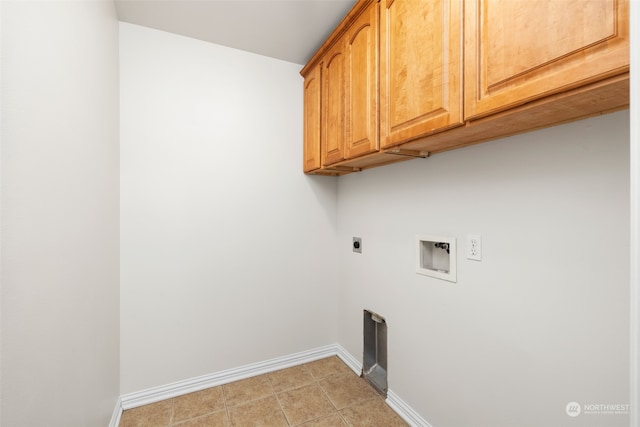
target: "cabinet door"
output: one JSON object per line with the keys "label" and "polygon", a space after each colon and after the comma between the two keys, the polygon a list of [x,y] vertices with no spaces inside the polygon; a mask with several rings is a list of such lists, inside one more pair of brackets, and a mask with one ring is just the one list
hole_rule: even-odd
{"label": "cabinet door", "polygon": [[609,77],[627,71],[629,62],[628,43],[628,0],[470,0],[465,2],[465,118],[475,118],[509,108],[539,98],[564,91]]}
{"label": "cabinet door", "polygon": [[462,124],[462,13],[461,0],[381,0],[380,56],[381,146],[387,148],[415,138],[447,129]]}
{"label": "cabinet door", "polygon": [[304,168],[304,172],[309,172],[321,168],[321,153],[320,149],[321,143],[321,77],[322,63],[315,67],[305,76],[304,83],[304,157],[303,162]]}
{"label": "cabinet door", "polygon": [[378,1],[371,3],[351,25],[346,35],[347,73],[347,141],[345,147],[345,157],[349,159],[379,150],[378,127],[378,59],[379,8]]}
{"label": "cabinet door", "polygon": [[329,50],[324,58],[324,64],[322,73],[323,81],[322,87],[323,97],[323,132],[321,145],[322,153],[322,166],[329,165],[344,160],[344,146],[346,138],[346,128],[345,124],[346,104],[345,79],[346,75],[346,59],[343,40],[341,39]]}

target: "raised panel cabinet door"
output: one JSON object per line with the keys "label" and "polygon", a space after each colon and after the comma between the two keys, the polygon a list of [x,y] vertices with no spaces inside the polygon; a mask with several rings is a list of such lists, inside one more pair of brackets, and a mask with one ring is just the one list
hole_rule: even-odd
{"label": "raised panel cabinet door", "polygon": [[347,71],[347,140],[345,146],[345,157],[349,159],[380,150],[379,149],[378,104],[378,57],[379,5],[377,1],[373,1],[351,25],[346,37]]}
{"label": "raised panel cabinet door", "polygon": [[303,157],[304,172],[309,172],[321,168],[321,103],[321,74],[322,64],[318,64],[305,76],[304,83],[304,136]]}
{"label": "raised panel cabinet door", "polygon": [[462,13],[461,0],[381,0],[380,35],[380,127],[382,148],[388,148],[410,140],[454,127],[462,124]]}
{"label": "raised panel cabinet door", "polygon": [[465,4],[465,118],[475,118],[504,110],[546,96],[562,92],[629,71],[628,0],[467,0]]}
{"label": "raised panel cabinet door", "polygon": [[321,148],[322,152],[322,165],[326,166],[344,160],[344,148],[346,137],[345,115],[346,111],[346,88],[345,84],[346,72],[346,57],[344,51],[344,44],[341,39],[328,51],[323,61],[322,75],[323,79],[322,89],[323,117],[322,115],[323,129]]}

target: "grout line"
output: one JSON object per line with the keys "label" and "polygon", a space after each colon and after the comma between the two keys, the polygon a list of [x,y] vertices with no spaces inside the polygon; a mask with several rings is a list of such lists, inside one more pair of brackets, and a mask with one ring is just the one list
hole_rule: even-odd
{"label": "grout line", "polygon": [[[320,383],[320,380],[316,380],[317,385],[323,393],[327,399],[331,404],[336,412],[340,412],[339,411],[335,403],[333,402],[324,388]],[[327,378],[329,377],[324,377]]]}
{"label": "grout line", "polygon": [[314,377],[316,387],[318,387],[321,392],[322,393],[333,408],[333,413],[338,415],[340,418],[340,414],[332,400],[331,400],[324,389],[320,384],[318,379],[317,379],[312,375],[313,379]]}
{"label": "grout line", "polygon": [[228,407],[227,400],[225,390],[226,387],[223,385],[219,386],[222,387],[222,393],[224,406],[227,418],[227,420],[229,423],[230,426],[231,424],[231,419],[229,409],[229,405]]}
{"label": "grout line", "polygon": [[353,426],[348,420],[344,418],[343,414],[339,411],[337,411],[338,415],[344,423],[345,425],[349,427],[353,427]]}
{"label": "grout line", "polygon": [[[271,386],[271,391],[278,401],[284,414],[284,411],[277,395],[279,394],[293,389],[280,390],[279,392],[275,389],[274,385],[274,381],[272,377],[273,372],[271,373],[265,374],[268,378],[269,382]],[[280,372],[281,370],[277,371],[273,371],[275,372]],[[297,387],[294,389],[296,389],[301,387]],[[285,417],[286,419],[286,415],[285,413]],[[285,368],[288,369],[290,368]]]}
{"label": "grout line", "polygon": [[[278,393],[275,391],[274,384],[272,377],[273,372],[271,372],[267,374],[266,374],[271,387],[271,389],[272,393],[275,398],[288,426],[292,427],[292,424],[288,417],[278,396]],[[274,371],[274,372],[278,372],[282,370],[277,370],[279,371]]]}
{"label": "grout line", "polygon": [[171,405],[171,411],[170,415],[169,424],[170,427],[173,426],[174,422],[175,412],[175,398],[171,398],[170,407]]}
{"label": "grout line", "polygon": [[283,408],[282,403],[281,404],[279,397],[278,399],[277,393],[274,392],[273,395],[275,398],[288,426],[292,427],[292,424]]}
{"label": "grout line", "polygon": [[[342,414],[340,409],[338,409],[336,405],[331,399],[326,391],[320,384],[320,379],[317,380],[317,381],[320,388],[327,398],[327,399],[331,404],[334,408],[334,411],[343,422],[346,426],[348,426],[352,427],[352,424],[346,420]],[[336,374],[326,376],[322,379],[332,378],[331,377],[339,375],[339,373],[334,373]],[[343,364],[345,362],[339,361]],[[345,377],[348,374],[344,374]]]}

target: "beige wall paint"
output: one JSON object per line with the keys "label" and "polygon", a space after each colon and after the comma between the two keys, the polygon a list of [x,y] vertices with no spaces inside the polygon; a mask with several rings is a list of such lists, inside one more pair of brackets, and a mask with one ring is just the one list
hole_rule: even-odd
{"label": "beige wall paint", "polygon": [[[640,124],[637,119],[630,122],[631,170],[631,190],[630,194],[631,204],[631,249],[630,253],[631,267],[631,293],[630,298],[631,316],[631,367],[630,383],[632,411],[630,422],[630,426],[636,426],[640,421],[640,372],[639,368],[640,360],[640,243]],[[631,62],[631,96],[630,117],[640,117],[640,52],[640,0],[631,0],[630,18],[631,46],[630,50]]]}
{"label": "beige wall paint", "polygon": [[302,81],[298,65],[137,26],[120,24],[121,97],[121,392],[126,393],[335,343],[337,332],[337,293],[335,241],[336,180],[302,175]]}
{"label": "beige wall paint", "polygon": [[[257,144],[260,158],[281,162],[282,167],[268,173],[252,157],[239,159],[216,155],[222,146],[256,147],[244,125],[256,116],[251,101],[261,109],[264,85],[254,86],[252,75],[260,75],[282,94],[271,108],[288,110],[286,94],[296,95],[270,80],[265,67],[283,72],[281,65],[297,80],[297,67],[248,54],[121,23],[123,167],[122,244],[122,392],[129,392],[313,347],[336,340],[358,357],[361,353],[361,309],[368,308],[385,315],[389,324],[390,387],[434,425],[568,425],[572,420],[564,413],[566,403],[628,403],[628,341],[629,219],[628,112],[622,112],[395,165],[342,177],[336,181],[326,178],[304,177],[312,192],[284,189],[304,201],[312,194],[318,204],[308,210],[283,199],[277,207],[268,206],[253,226],[244,221],[247,206],[267,206],[248,180],[258,177],[297,186],[299,159],[297,142],[276,153]],[[297,325],[286,329],[293,340],[284,340],[277,329],[267,346],[251,325],[267,314],[260,301],[248,297],[258,289],[249,283],[260,275],[246,266],[241,247],[234,235],[270,235],[263,226],[279,215],[299,211],[319,233],[312,237],[320,262],[305,258],[301,264],[316,274],[305,289],[316,297],[315,312],[297,315]],[[414,236],[423,233],[455,236],[459,242],[458,284],[452,285],[414,274]],[[480,263],[464,260],[465,234],[482,234],[485,259]],[[260,276],[277,293],[287,290],[290,277],[276,270]],[[266,263],[290,257],[285,246],[277,244],[266,257]],[[337,310],[339,323],[314,324],[321,317],[337,313],[318,308],[325,303]],[[351,236],[364,237],[364,254],[356,255],[350,251]],[[290,292],[289,305],[309,306],[305,295]],[[309,325],[316,330],[303,347],[298,334]],[[304,231],[281,228],[283,242]],[[606,419],[615,426],[628,424],[627,415]],[[262,133],[272,148],[278,128]],[[599,425],[601,418],[582,418],[583,425]],[[281,325],[295,320],[293,316],[279,314]],[[336,224],[340,232],[337,242],[330,236]],[[232,173],[243,166],[252,173]],[[254,74],[226,71],[252,69]],[[207,344],[207,336],[221,337]],[[618,250],[610,251],[611,238]]]}
{"label": "beige wall paint", "polygon": [[[291,170],[287,169],[286,175],[275,174],[266,185],[270,189],[275,182],[306,203],[318,203],[307,210],[293,205],[293,209],[301,209],[302,215],[311,214],[310,226],[321,224],[317,230],[325,231],[331,236],[331,230],[337,224],[334,209],[340,208],[340,240],[332,242],[328,237],[327,240],[301,239],[306,242],[301,250],[307,252],[320,248],[338,248],[339,256],[344,258],[342,269],[332,268],[337,259],[327,254],[321,255],[333,277],[322,277],[327,283],[321,284],[322,280],[314,280],[315,288],[304,288],[315,296],[314,292],[321,292],[321,300],[340,307],[340,321],[344,322],[344,333],[338,333],[337,321],[330,323],[331,332],[313,332],[309,339],[300,338],[303,325],[287,325],[293,316],[277,315],[275,319],[267,314],[265,307],[273,307],[273,301],[263,293],[260,296],[267,302],[262,305],[249,290],[259,290],[257,283],[262,283],[260,280],[254,280],[256,284],[243,288],[248,306],[240,312],[245,313],[253,306],[257,311],[250,320],[263,319],[265,331],[269,327],[283,330],[287,333],[294,331],[295,344],[277,349],[278,343],[266,343],[260,339],[251,342],[231,342],[237,352],[235,357],[230,347],[221,351],[226,352],[222,358],[210,362],[197,353],[187,353],[187,350],[203,350],[208,355],[226,338],[223,335],[214,335],[213,342],[201,346],[193,343],[204,338],[197,334],[184,339],[188,344],[185,351],[169,350],[172,357],[185,357],[188,363],[195,361],[197,367],[183,369],[167,363],[166,357],[150,368],[145,368],[140,375],[123,368],[123,392],[133,391],[150,385],[160,385],[175,379],[184,379],[197,373],[207,373],[227,367],[235,367],[256,360],[309,348],[322,341],[334,342],[334,336],[356,356],[361,353],[361,305],[377,305],[382,314],[387,315],[393,348],[390,349],[390,386],[434,425],[446,425],[455,421],[466,422],[465,417],[508,423],[515,419],[544,420],[547,416],[557,416],[554,420],[569,425],[561,408],[559,414],[549,415],[545,407],[540,407],[541,400],[530,401],[524,413],[518,410],[530,392],[523,389],[519,381],[513,387],[507,377],[508,368],[518,366],[523,359],[514,356],[515,349],[509,347],[505,353],[497,351],[505,346],[511,347],[502,340],[506,337],[513,338],[509,342],[524,346],[524,349],[538,356],[559,355],[559,358],[550,359],[549,367],[562,360],[562,367],[571,365],[566,361],[575,356],[576,366],[595,365],[595,355],[602,356],[605,363],[619,356],[618,352],[623,340],[620,331],[606,335],[595,353],[588,353],[586,360],[580,349],[591,349],[593,342],[585,335],[585,330],[579,330],[578,342],[569,337],[564,342],[560,339],[563,332],[576,330],[570,318],[560,319],[557,314],[562,311],[550,311],[557,315],[543,318],[542,325],[517,317],[511,337],[505,325],[509,321],[500,323],[502,314],[519,315],[513,307],[514,302],[522,303],[525,313],[532,311],[504,278],[505,276],[497,273],[495,262],[502,260],[515,261],[516,265],[526,265],[525,260],[502,249],[496,253],[490,249],[496,237],[504,237],[494,223],[498,218],[488,218],[501,210],[485,206],[484,216],[478,222],[471,221],[466,213],[449,220],[442,214],[435,215],[435,222],[428,220],[434,217],[425,199],[425,182],[432,178],[441,184],[447,175],[427,171],[433,164],[419,165],[417,160],[339,179],[339,206],[336,205],[336,180],[308,177],[299,180],[299,159],[294,157],[301,153],[294,151],[289,160]],[[69,16],[69,10],[51,9],[46,15],[39,16],[25,12],[27,9],[19,8],[23,21],[14,21],[23,24],[32,22],[21,29],[6,25],[7,17],[14,18],[17,9],[9,8],[11,16],[4,11],[10,2],[1,2],[3,47],[2,79],[2,102],[5,109],[1,118],[3,124],[9,123],[6,117],[19,119],[2,129],[2,391],[9,397],[2,400],[2,419],[7,425],[26,409],[27,398],[29,402],[39,402],[46,393],[48,399],[51,387],[65,377],[64,389],[69,392],[55,395],[50,408],[43,408],[43,412],[28,415],[33,423],[26,425],[39,425],[38,416],[47,416],[48,425],[69,425],[68,413],[58,414],[65,419],[65,424],[59,424],[50,417],[70,400],[78,398],[76,386],[80,385],[82,389],[79,399],[89,403],[88,407],[93,413],[74,413],[76,423],[81,426],[91,416],[107,419],[106,411],[112,410],[118,381],[113,382],[117,361],[112,353],[115,348],[117,352],[117,337],[113,339],[114,315],[118,306],[113,307],[113,287],[104,284],[113,278],[113,243],[108,236],[113,229],[113,206],[117,206],[117,196],[113,197],[112,176],[113,154],[108,147],[113,136],[113,99],[108,95],[117,93],[117,82],[114,90],[112,65],[117,64],[117,58],[99,60],[91,56],[88,62],[79,61],[74,55],[79,47],[86,47],[96,40],[90,36],[71,45],[65,43],[56,44],[59,38],[53,38],[50,43],[56,44],[56,49],[46,49],[42,38],[42,30],[49,28],[50,35],[69,36],[75,27],[73,24],[63,29],[62,26],[50,28],[56,20],[50,17],[60,17],[57,24],[65,22],[62,17],[76,24],[85,19],[94,27],[89,29],[82,27],[102,41],[92,47],[108,57],[118,52],[112,48],[113,20],[110,10],[94,13],[98,9],[82,6]],[[584,168],[578,163],[574,164],[574,156],[568,153],[581,147],[600,147],[602,141],[614,136],[612,151],[607,151],[605,158],[609,159],[605,170],[611,179],[620,185],[611,195],[600,187],[577,194],[579,202],[576,207],[593,205],[602,195],[611,205],[596,206],[599,213],[605,212],[605,218],[618,218],[622,221],[606,225],[618,230],[618,236],[625,224],[620,212],[625,209],[621,193],[624,192],[624,180],[614,172],[623,162],[624,149],[620,141],[624,140],[624,129],[628,129],[628,118],[625,112],[437,156],[424,162],[436,162],[436,169],[441,172],[447,165],[456,165],[458,162],[475,165],[485,172],[479,181],[473,180],[475,188],[486,188],[487,184],[499,183],[493,186],[490,196],[509,191],[510,180],[503,180],[506,172],[502,162],[520,161],[520,149],[512,146],[524,146],[524,152],[539,158],[540,178],[534,164],[515,174],[523,178],[529,174],[531,180],[525,180],[524,191],[538,188],[538,179],[550,180],[543,172],[549,172],[548,154],[540,151],[540,144],[554,144],[549,148],[549,154],[558,149],[556,144],[560,144],[563,154],[560,159],[566,163],[554,173],[564,169],[567,175],[562,174],[561,189],[577,177],[576,173],[593,173],[595,164],[600,160],[600,154],[590,153],[586,155],[587,166]],[[208,302],[198,303],[192,292],[204,288],[202,295],[211,296],[213,293],[205,283],[214,283],[218,287],[226,280],[233,285],[245,284],[258,277],[255,269],[251,273],[245,273],[250,267],[245,267],[240,255],[234,256],[230,266],[220,273],[204,274],[205,280],[187,278],[179,281],[186,295],[176,302],[184,302],[177,313],[171,314],[175,307],[161,294],[172,287],[162,278],[156,282],[162,286],[154,287],[154,275],[143,272],[145,267],[151,268],[150,262],[141,266],[140,287],[132,285],[133,279],[126,286],[131,295],[123,305],[128,305],[126,317],[134,325],[131,335],[124,332],[127,328],[123,326],[123,342],[127,343],[127,349],[122,352],[131,368],[143,365],[145,355],[151,355],[165,338],[161,336],[164,330],[170,331],[169,339],[163,342],[176,340],[179,333],[188,335],[202,317],[204,320],[223,318],[232,330],[247,332],[251,326],[239,314],[228,316],[229,310],[218,313],[220,317],[207,314]],[[407,236],[413,236],[413,229],[429,232],[433,223],[461,239],[469,230],[484,235],[485,255],[499,258],[487,267],[488,258],[478,265],[460,258],[461,270],[466,270],[466,278],[461,278],[457,285],[439,286],[413,274],[413,257],[406,248]],[[108,260],[93,271],[104,271],[104,281],[91,281],[92,285],[101,282],[92,291],[78,285],[89,281],[84,279],[90,274],[87,269],[74,270],[66,262],[52,266],[48,271],[40,271],[39,277],[34,277],[39,272],[21,265],[18,271],[9,262],[9,255],[18,253],[32,265],[52,257],[50,248],[63,248],[56,260],[74,259],[87,261],[88,258]],[[589,308],[599,307],[594,295],[601,295],[612,307],[620,307],[620,283],[624,260],[606,258],[612,254],[599,254],[602,260],[609,260],[604,270],[616,269],[613,294],[601,284],[593,284],[604,273],[601,270],[594,278],[581,276],[582,282],[594,286],[595,294],[588,297]],[[606,366],[600,363],[593,372],[604,378],[604,382],[613,393],[606,396],[621,396],[620,385],[624,369],[624,361]],[[568,374],[566,371],[560,371],[561,390],[575,399],[574,387],[585,386],[588,394],[594,387],[588,375],[576,375],[577,369]],[[12,62],[10,67],[6,60],[12,53],[8,47],[6,34],[26,36],[28,34],[38,34],[37,38],[20,40],[20,47],[31,47],[24,51],[36,54],[22,62]],[[558,295],[566,295],[569,302],[575,294],[557,292],[558,279],[545,283],[536,302],[561,306]],[[97,138],[98,150],[79,151],[79,146],[58,135],[68,135],[66,124],[75,123],[73,135],[91,135],[86,140],[96,141],[96,133],[102,136]],[[551,261],[555,269],[566,270],[559,275],[563,284],[578,292],[584,288],[571,283],[576,269],[581,264],[572,254],[567,265],[559,266],[557,261]],[[592,219],[578,216],[578,221],[566,228],[554,225],[552,230],[559,231],[558,235],[577,237],[573,240],[577,244],[585,241],[579,236],[582,225],[594,225],[594,229],[602,228],[602,224],[590,224]],[[31,383],[18,375],[25,372],[23,367],[33,362],[43,386],[40,394],[27,396],[26,390]],[[91,362],[101,365],[95,370],[97,378],[81,378],[77,370],[92,370],[87,357],[90,351],[97,349],[98,341],[105,344],[104,352]],[[85,236],[84,241],[76,233],[89,217],[98,219],[104,234]],[[499,326],[495,329],[485,328],[479,337],[470,337],[474,347],[466,346],[469,341],[454,340],[462,336],[468,337],[475,329],[465,329],[473,322],[484,324],[495,322]],[[352,233],[365,236],[363,258],[355,258],[348,250]],[[534,351],[530,341],[532,334],[538,343],[550,343],[546,340],[545,328],[551,324],[558,326],[551,335],[555,343],[564,343],[564,347],[543,346]],[[465,174],[441,188],[441,194],[436,194],[436,200],[450,201],[451,191],[459,190]],[[299,150],[299,140],[289,146],[278,145],[278,138],[265,137],[254,128],[248,130],[273,144],[284,151],[277,151],[278,157],[289,150]],[[293,241],[297,233],[285,234],[281,246],[276,245],[275,253],[267,255],[267,261],[277,261],[285,253],[284,244]],[[147,142],[149,146],[132,148],[141,158],[132,159],[131,164],[146,166],[144,156],[155,151],[150,138]],[[134,65],[141,69],[132,82],[144,81],[143,70],[153,74],[154,57],[142,60]],[[295,280],[291,276],[276,271],[269,275],[274,284],[284,278],[288,285],[274,285],[275,291],[285,291]],[[505,215],[506,230],[513,230],[514,242],[520,243],[524,240],[516,231],[522,229],[512,217]],[[40,118],[49,118],[54,116],[48,113],[52,107],[61,107],[57,101],[61,99],[64,113],[55,116],[71,119],[62,123],[47,120],[36,120]],[[376,265],[390,264],[389,272],[368,281],[366,286],[357,283],[369,278],[365,270],[381,271]],[[85,197],[91,193],[86,188],[104,185],[107,202]],[[552,194],[543,196],[543,206],[559,200],[556,181],[546,183]],[[461,200],[456,191],[456,207],[470,207],[471,200],[482,204],[483,194],[469,194],[473,198]],[[244,235],[250,231],[269,228],[277,214],[268,210],[268,216],[251,230],[240,232]],[[83,76],[89,79],[89,99],[83,98],[75,80]],[[73,144],[74,158],[65,158],[69,151],[56,151],[49,142]],[[43,202],[48,206],[54,206],[66,214],[48,220],[50,211],[38,211]],[[34,73],[42,83],[35,87],[44,91],[31,93],[28,98],[24,96]],[[83,382],[95,380],[102,397],[86,393]],[[240,301],[243,290],[228,286],[229,296],[224,302]],[[336,301],[318,289],[324,285],[330,287],[339,284],[340,288],[332,288],[343,302]],[[146,235],[135,236],[135,226],[124,231],[133,240],[139,239],[140,242],[156,233],[146,230]],[[319,264],[299,254],[295,255],[296,261],[304,258],[301,270],[312,269]],[[547,402],[557,411],[557,404],[563,399],[554,392],[550,397],[543,396],[542,402]],[[58,192],[49,195],[48,189],[64,184],[67,189],[78,189],[76,194]],[[105,79],[99,85],[105,90],[99,93],[105,103],[100,104],[93,91],[96,87],[93,78]],[[606,321],[608,325],[621,325],[621,319],[625,316],[625,308]],[[526,365],[535,367],[524,375],[531,377],[540,372],[542,378],[548,377],[548,373],[540,369],[541,364]],[[446,408],[453,407],[452,416],[443,415],[439,405],[431,404],[444,398]],[[17,101],[32,100],[39,96],[47,102],[42,103],[19,104],[21,108],[12,111]],[[304,303],[308,298],[293,297],[287,305],[278,306],[280,309],[295,309],[296,300]],[[446,337],[442,328],[434,331],[433,325],[445,324],[453,328],[454,335]],[[195,48],[201,42],[178,44],[189,49],[187,55],[195,54],[201,48]],[[260,168],[255,176],[267,176],[269,174],[257,160],[250,161],[252,166]],[[401,313],[402,300],[419,309],[412,313]],[[51,97],[54,88],[76,88],[64,93],[65,97]],[[138,93],[132,88],[127,89],[136,105],[142,95],[148,95],[150,92]],[[260,63],[259,71],[273,67],[280,71],[278,61]],[[311,312],[312,315],[333,317],[338,312],[323,312],[316,307]],[[98,331],[103,320],[106,332],[86,339],[85,333]],[[28,316],[25,324],[17,321],[23,315],[17,312],[22,310],[24,314],[38,310],[39,315]],[[527,276],[526,283],[528,292],[537,292],[537,285]],[[95,202],[104,212],[97,215],[84,215],[88,212],[95,213],[89,205]],[[537,216],[530,211],[522,218],[523,223],[537,221]],[[171,374],[162,378],[153,375],[168,365]],[[188,125],[174,125],[176,133],[188,134]],[[94,256],[98,250],[93,244],[98,242],[105,245],[103,256]],[[587,324],[600,320],[603,313],[589,314]],[[152,37],[140,46],[155,47],[159,39]],[[174,173],[166,170],[157,175],[169,182]],[[198,181],[190,178],[176,186],[178,190]],[[439,373],[434,384],[432,371],[445,365],[445,373]],[[384,196],[386,200],[394,201],[394,205],[378,204],[376,198]],[[103,113],[101,123],[83,121],[84,118],[96,117]],[[150,225],[167,224],[173,221],[165,216]],[[175,256],[180,262],[189,263],[194,260],[190,256]],[[489,360],[489,366],[473,369],[481,360]],[[191,192],[183,198],[193,203],[198,198]],[[77,246],[91,249],[78,258]],[[624,425],[624,418],[612,418],[613,425]],[[460,361],[462,370],[458,374],[450,369]],[[578,420],[586,425],[599,421],[596,418]],[[17,132],[28,130],[33,133],[16,139]],[[554,295],[551,302],[543,301],[547,291]],[[75,345],[78,336],[83,345],[79,354]],[[379,182],[382,192],[377,197],[373,188]],[[490,386],[480,389],[486,382],[482,379],[491,375]],[[518,334],[518,326],[529,325],[524,334]],[[508,403],[516,405],[508,408],[503,397],[509,389]],[[231,169],[224,169],[224,177],[235,176]],[[219,58],[220,52],[204,49],[215,58]],[[549,260],[551,256],[537,256],[533,258],[539,261]],[[541,380],[533,391],[543,390],[545,386]],[[9,162],[20,166],[7,173]],[[293,231],[300,231],[302,226],[294,220]],[[392,224],[399,216],[407,225]],[[54,331],[50,336],[41,333],[45,327]],[[200,259],[195,263],[204,268],[208,261]],[[92,165],[98,168],[88,171],[89,167],[79,170],[81,165]],[[204,219],[195,221],[196,228],[205,225]],[[218,255],[223,253],[222,244],[213,250]],[[241,215],[242,209],[233,209],[230,215]],[[387,297],[388,302],[381,302],[376,292]],[[144,210],[143,203],[130,205],[136,209]],[[482,307],[499,307],[493,314]],[[169,313],[165,322],[160,313],[164,309]],[[33,129],[24,124],[47,124]],[[239,52],[231,56],[235,60],[246,54]],[[132,262],[137,260],[130,254],[122,256]],[[297,70],[291,71],[291,79],[298,79]],[[236,133],[227,129],[223,132],[223,137]],[[150,247],[152,241],[140,245],[143,250]],[[190,214],[179,217],[188,221],[194,218]],[[424,309],[426,304],[436,307],[435,311]],[[95,109],[77,108],[77,105],[93,106]],[[38,253],[33,248],[43,247],[48,250]],[[276,332],[278,340],[283,339],[283,331]],[[230,242],[231,231],[222,233]],[[104,172],[104,181],[100,184],[98,175]],[[39,347],[41,352],[22,351]],[[47,52],[55,56],[55,59],[43,57]],[[326,219],[314,215],[319,209]],[[67,358],[67,351],[75,351],[72,358]],[[178,163],[178,173],[187,167]],[[498,365],[506,360],[505,368],[500,370]],[[209,102],[218,96],[212,93],[209,94]],[[453,341],[453,346],[436,345]],[[90,68],[92,64],[100,65],[100,70]],[[162,146],[171,148],[172,144],[164,141]],[[478,304],[472,304],[471,297],[477,297]],[[463,381],[471,387],[457,387]],[[82,183],[73,180],[79,176],[84,178]],[[164,187],[159,184],[155,189],[160,193]],[[528,229],[529,237],[539,234]],[[189,58],[191,64],[199,62],[194,57]],[[507,188],[501,190],[499,186],[506,181]],[[532,230],[550,232],[545,229],[533,227]],[[443,359],[449,354],[453,356],[449,362]],[[154,107],[154,113],[167,107]],[[516,206],[519,211],[531,205]],[[539,240],[533,250],[542,248]],[[26,280],[35,286],[22,286]],[[258,337],[260,333],[254,331],[249,336]],[[586,135],[579,130],[586,124]],[[247,165],[232,161],[239,168]],[[36,187],[46,181],[46,186],[42,189]],[[434,365],[431,361],[442,361],[442,365]],[[63,164],[72,168],[60,168],[55,166]],[[186,321],[180,319],[181,314],[187,314]],[[44,325],[43,320],[51,321],[51,326]],[[469,406],[467,400],[479,399]],[[215,126],[209,126],[207,131],[214,132]],[[166,206],[171,198],[160,201]],[[488,165],[497,165],[502,167],[496,170]],[[239,254],[238,246],[233,246],[235,254]],[[418,331],[418,339],[409,335]],[[165,66],[168,58],[158,61]],[[221,303],[216,301],[211,304],[217,308]],[[52,225],[52,220],[66,218]],[[243,273],[238,278],[232,270]],[[586,320],[587,311],[579,313]],[[203,123],[209,118],[208,114],[203,115]],[[335,281],[336,274],[345,280]],[[563,209],[565,215],[574,208]],[[147,300],[144,292],[154,296]],[[292,124],[301,122],[297,119],[291,119]],[[259,152],[264,156],[270,156],[272,153]],[[320,324],[312,322],[312,326],[320,328]],[[364,224],[356,217],[365,217]],[[24,304],[15,304],[19,297]],[[172,80],[174,88],[181,85]],[[452,156],[447,159],[438,160],[442,156]],[[434,335],[439,339],[426,341]],[[36,25],[38,32],[29,31]],[[472,411],[462,411],[463,408],[473,408]],[[240,92],[239,84],[232,86]],[[624,258],[625,251],[620,252],[620,258]],[[26,146],[21,146],[23,141],[30,142]],[[482,292],[490,285],[490,292]],[[18,80],[7,80],[6,75]],[[168,52],[169,58],[177,52]],[[251,60],[247,65],[257,66]],[[23,70],[29,73],[19,77]],[[122,215],[129,220],[134,216]],[[73,360],[72,367],[65,364]],[[28,197],[15,198],[15,196],[27,195]],[[68,277],[75,279],[67,284]],[[144,131],[143,126],[134,131]],[[164,246],[165,240],[157,238]],[[144,315],[152,314],[146,321]],[[19,81],[21,83],[15,86],[12,82]],[[492,295],[496,300],[487,301]],[[585,145],[578,139],[586,139]],[[624,173],[624,165],[618,171]],[[94,226],[85,228],[95,231]],[[260,346],[256,354],[251,353]],[[259,105],[268,109],[265,103]],[[597,194],[592,200],[590,194]],[[195,314],[189,312],[195,307]],[[68,316],[61,316],[60,313],[67,313]],[[434,399],[425,396],[436,395]],[[400,235],[395,232],[402,228]],[[292,100],[299,95],[291,95]],[[100,153],[101,160],[95,158]],[[29,227],[19,227],[28,223]],[[166,304],[154,308],[159,303]],[[453,375],[453,383],[448,375]],[[601,247],[593,248],[600,252]],[[21,275],[20,282],[15,278]],[[373,254],[367,252],[370,247]],[[25,354],[25,360],[19,360]],[[567,385],[568,379],[573,385]],[[133,113],[127,117],[134,118]],[[249,183],[241,184],[250,187]],[[636,175],[636,189],[637,189],[637,175]]]}
{"label": "beige wall paint", "polygon": [[118,245],[118,29],[114,6],[111,2],[24,2],[2,1],[2,107],[1,228],[2,420],[2,426],[38,427],[47,426],[81,427],[107,425],[119,392]]}
{"label": "beige wall paint", "polygon": [[[564,413],[567,402],[629,404],[629,284],[629,112],[624,111],[403,163],[339,178],[338,195],[341,278],[339,342],[355,355],[362,354],[362,309],[370,309],[386,317],[388,329],[389,386],[434,426],[474,427],[479,426],[571,426],[578,422]],[[458,279],[456,284],[415,274],[415,235],[431,234],[458,238]],[[578,420],[581,426],[628,426],[628,415],[606,416],[584,415]],[[482,235],[483,260],[479,262],[465,259],[467,234]],[[348,243],[354,234],[363,238],[363,255],[351,254]]]}

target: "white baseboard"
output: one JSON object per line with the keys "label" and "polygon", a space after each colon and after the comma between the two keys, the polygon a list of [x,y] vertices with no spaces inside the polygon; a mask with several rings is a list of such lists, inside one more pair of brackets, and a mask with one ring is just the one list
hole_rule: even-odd
{"label": "white baseboard", "polygon": [[362,372],[362,363],[345,349],[339,344],[335,344],[336,351],[336,355],[349,367],[353,370],[356,375],[361,376]]}
{"label": "white baseboard", "polygon": [[412,427],[433,427],[397,395],[392,391],[388,389],[386,402],[400,417]]}
{"label": "white baseboard", "polygon": [[118,398],[109,424],[109,427],[118,427],[120,422],[120,419],[122,415],[123,409],[122,410],[121,398]]}
{"label": "white baseboard", "polygon": [[[122,395],[118,400],[109,427],[117,427],[123,410],[129,409],[217,386],[314,361],[320,359],[336,355],[360,377],[362,366],[361,362],[338,344],[334,344],[318,348],[240,367],[189,379],[132,393]],[[387,404],[412,427],[432,427],[426,421],[397,395],[390,390],[387,394]]]}
{"label": "white baseboard", "polygon": [[194,392],[263,374],[324,358],[337,354],[337,348],[335,344],[311,350],[280,357],[219,372],[189,379],[132,393],[121,395],[122,408],[125,410]]}

